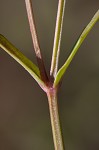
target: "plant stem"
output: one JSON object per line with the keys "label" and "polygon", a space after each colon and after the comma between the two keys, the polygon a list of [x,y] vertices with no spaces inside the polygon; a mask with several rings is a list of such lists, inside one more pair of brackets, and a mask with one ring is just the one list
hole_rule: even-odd
{"label": "plant stem", "polygon": [[55,78],[58,68],[58,63],[59,59],[60,47],[61,37],[62,31],[63,21],[65,6],[66,0],[59,0],[58,7],[57,15],[56,24],[55,31],[54,42],[53,49],[52,60],[51,64],[50,75],[54,77]]}
{"label": "plant stem", "polygon": [[35,23],[34,17],[32,4],[31,0],[25,0],[27,13],[30,27],[31,34],[34,48],[37,60],[38,65],[40,72],[42,80],[46,83],[48,80],[47,74],[46,71],[43,60],[40,47],[38,39],[37,34]]}
{"label": "plant stem", "polygon": [[58,111],[57,96],[57,90],[52,88],[53,89],[50,89],[47,93],[48,100],[49,106],[50,115],[52,128],[53,138],[55,150],[64,150],[62,136],[61,132],[60,123]]}

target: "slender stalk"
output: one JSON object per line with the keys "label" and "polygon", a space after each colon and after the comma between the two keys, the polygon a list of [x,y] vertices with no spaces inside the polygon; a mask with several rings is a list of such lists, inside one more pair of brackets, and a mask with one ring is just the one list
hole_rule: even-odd
{"label": "slender stalk", "polygon": [[37,35],[37,33],[35,25],[34,17],[33,13],[33,9],[31,0],[25,0],[27,13],[30,27],[31,34],[34,48],[38,64],[39,69],[40,71],[41,77],[43,81],[47,82],[48,79],[44,64],[42,56],[40,47]]}
{"label": "slender stalk", "polygon": [[64,150],[63,144],[61,131],[60,124],[59,116],[58,111],[57,96],[57,90],[52,88],[52,89],[47,92],[47,95],[49,104],[49,108],[51,121],[52,128],[53,138],[55,150]]}
{"label": "slender stalk", "polygon": [[52,60],[51,64],[50,75],[54,77],[55,78],[58,68],[58,64],[59,58],[60,48],[61,36],[62,32],[63,20],[64,15],[65,5],[66,0],[59,0],[58,7],[57,15],[56,24],[55,31],[54,42],[53,49]]}

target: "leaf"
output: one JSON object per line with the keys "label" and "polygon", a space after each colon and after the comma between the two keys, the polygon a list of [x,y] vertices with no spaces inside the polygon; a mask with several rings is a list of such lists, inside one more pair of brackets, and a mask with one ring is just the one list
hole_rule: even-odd
{"label": "leaf", "polygon": [[88,34],[92,28],[99,19],[99,10],[98,10],[92,19],[87,26],[83,31],[76,43],[71,53],[68,58],[64,64],[59,70],[57,74],[54,82],[54,86],[58,85],[58,84],[62,78],[67,69],[71,62],[78,50],[81,45]]}
{"label": "leaf", "polygon": [[24,55],[16,48],[15,49],[14,45],[11,44],[4,36],[0,34],[0,47],[4,50],[11,56],[21,65],[29,72],[32,77],[36,80],[39,85],[43,87],[44,86],[45,86],[44,82],[42,81],[40,77],[40,73],[38,67],[34,64]]}

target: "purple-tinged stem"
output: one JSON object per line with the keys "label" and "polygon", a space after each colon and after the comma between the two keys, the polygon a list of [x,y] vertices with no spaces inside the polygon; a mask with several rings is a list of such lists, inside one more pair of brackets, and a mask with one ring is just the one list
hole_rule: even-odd
{"label": "purple-tinged stem", "polygon": [[48,81],[48,79],[46,71],[43,60],[40,47],[37,35],[35,24],[33,12],[33,9],[31,0],[25,0],[27,13],[30,27],[31,34],[34,48],[37,60],[38,65],[40,72],[41,78],[46,84]]}

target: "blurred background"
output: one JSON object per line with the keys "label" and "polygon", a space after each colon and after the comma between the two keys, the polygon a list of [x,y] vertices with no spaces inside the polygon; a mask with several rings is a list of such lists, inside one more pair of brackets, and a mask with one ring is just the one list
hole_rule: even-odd
{"label": "blurred background", "polygon": [[[46,95],[39,87],[32,77],[12,58],[1,49],[0,50],[0,150],[54,150],[50,122],[48,106]],[[60,117],[62,128],[65,146],[66,150],[99,150],[99,21],[94,27],[80,48],[78,52],[67,71],[63,80],[63,83],[60,89],[58,102],[59,106]],[[0,33],[4,35],[7,38],[19,49],[29,58],[36,64],[36,61],[33,49],[32,43],[26,11],[25,4],[24,0],[0,0]],[[66,4],[65,16],[63,30],[62,40],[61,47],[60,62],[59,67],[64,63],[70,52],[75,42],[83,29],[89,22],[95,13],[99,8],[99,0],[68,0]],[[49,73],[54,34],[55,22],[58,0],[32,0],[35,14],[35,19],[40,43],[44,59],[48,73]]]}

